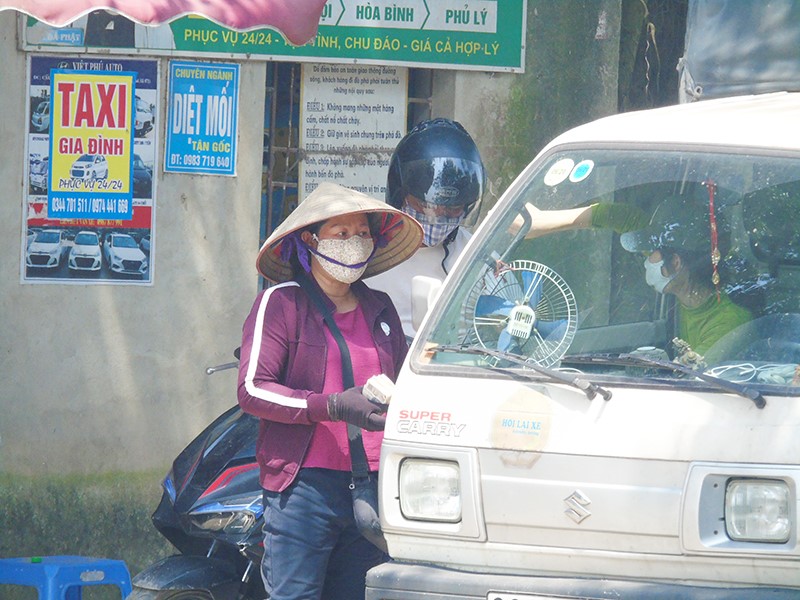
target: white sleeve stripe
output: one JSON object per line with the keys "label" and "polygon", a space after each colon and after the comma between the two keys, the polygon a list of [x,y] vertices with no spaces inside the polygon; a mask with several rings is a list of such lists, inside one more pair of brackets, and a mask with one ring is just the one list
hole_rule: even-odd
{"label": "white sleeve stripe", "polygon": [[245,387],[248,393],[253,397],[286,407],[307,409],[307,402],[305,398],[293,398],[262,389],[255,385],[254,378],[260,353],[262,349],[262,339],[265,310],[270,296],[273,291],[282,287],[300,285],[296,282],[290,281],[279,284],[268,289],[262,297],[257,313],[248,368],[245,378]]}

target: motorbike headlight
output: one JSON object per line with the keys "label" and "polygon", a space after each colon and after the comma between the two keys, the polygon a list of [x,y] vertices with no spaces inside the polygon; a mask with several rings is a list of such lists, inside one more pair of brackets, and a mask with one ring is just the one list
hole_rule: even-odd
{"label": "motorbike headlight", "polygon": [[783,480],[743,479],[732,479],[728,482],[725,498],[725,518],[727,534],[732,540],[752,542],[783,543],[788,542],[791,532],[790,509],[790,493],[788,485]]}
{"label": "motorbike headlight", "polygon": [[200,529],[208,531],[221,531],[225,533],[234,535],[244,533],[250,530],[256,522],[256,516],[248,510],[243,510],[239,511],[197,514],[192,514],[191,519],[193,525]]}
{"label": "motorbike headlight", "polygon": [[457,522],[461,521],[461,495],[458,463],[453,462],[410,458],[404,460],[400,467],[399,478],[400,506],[403,516],[408,519],[432,521]]}
{"label": "motorbike headlight", "polygon": [[221,503],[215,502],[205,505],[191,512],[189,516],[193,526],[206,531],[220,531],[226,534],[235,535],[246,533],[255,525],[259,517],[263,514],[262,497],[261,493],[235,497]]}

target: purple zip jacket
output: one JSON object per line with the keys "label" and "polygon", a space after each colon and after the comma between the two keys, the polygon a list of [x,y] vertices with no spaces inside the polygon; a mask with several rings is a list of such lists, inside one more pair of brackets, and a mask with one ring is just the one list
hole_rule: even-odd
{"label": "purple zip jacket", "polygon": [[[256,449],[262,488],[272,491],[283,491],[292,483],[302,463],[310,443],[316,422],[329,420],[327,408],[328,394],[321,393],[324,384],[327,349],[323,317],[296,281],[288,281],[269,288],[259,293],[243,326],[239,372],[238,399],[242,410],[261,419]],[[408,348],[399,317],[388,295],[368,288],[362,281],[356,281],[351,287],[371,328],[382,371],[394,382],[404,359]],[[332,311],[334,305],[318,287],[323,299]]]}

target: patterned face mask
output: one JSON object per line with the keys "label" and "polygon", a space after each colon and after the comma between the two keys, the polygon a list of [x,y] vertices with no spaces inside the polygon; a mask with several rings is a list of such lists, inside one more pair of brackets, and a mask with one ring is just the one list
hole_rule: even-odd
{"label": "patterned face mask", "polygon": [[316,250],[309,248],[322,268],[332,277],[338,281],[349,284],[355,282],[363,275],[374,252],[374,241],[370,238],[363,238],[355,234],[347,239],[319,239],[314,234],[314,238],[318,243]]}
{"label": "patterned face mask", "polygon": [[444,215],[433,216],[425,212],[421,212],[414,209],[406,202],[402,208],[403,212],[413,217],[421,224],[423,231],[423,242],[425,246],[431,247],[440,244],[455,229],[461,224],[464,218],[463,211],[461,215],[456,217],[451,217]]}

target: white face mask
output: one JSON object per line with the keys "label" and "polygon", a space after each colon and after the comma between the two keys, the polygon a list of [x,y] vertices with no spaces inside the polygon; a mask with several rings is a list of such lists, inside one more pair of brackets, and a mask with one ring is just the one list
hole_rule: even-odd
{"label": "white face mask", "polygon": [[358,280],[366,269],[374,249],[374,244],[372,238],[362,238],[356,234],[347,239],[317,239],[318,243],[314,257],[320,265],[331,277],[343,283],[352,283]]}
{"label": "white face mask", "polygon": [[663,293],[665,288],[674,278],[676,274],[668,276],[663,276],[662,269],[664,263],[663,259],[657,262],[651,262],[647,257],[644,262],[645,270],[645,278],[647,283],[659,293]]}

